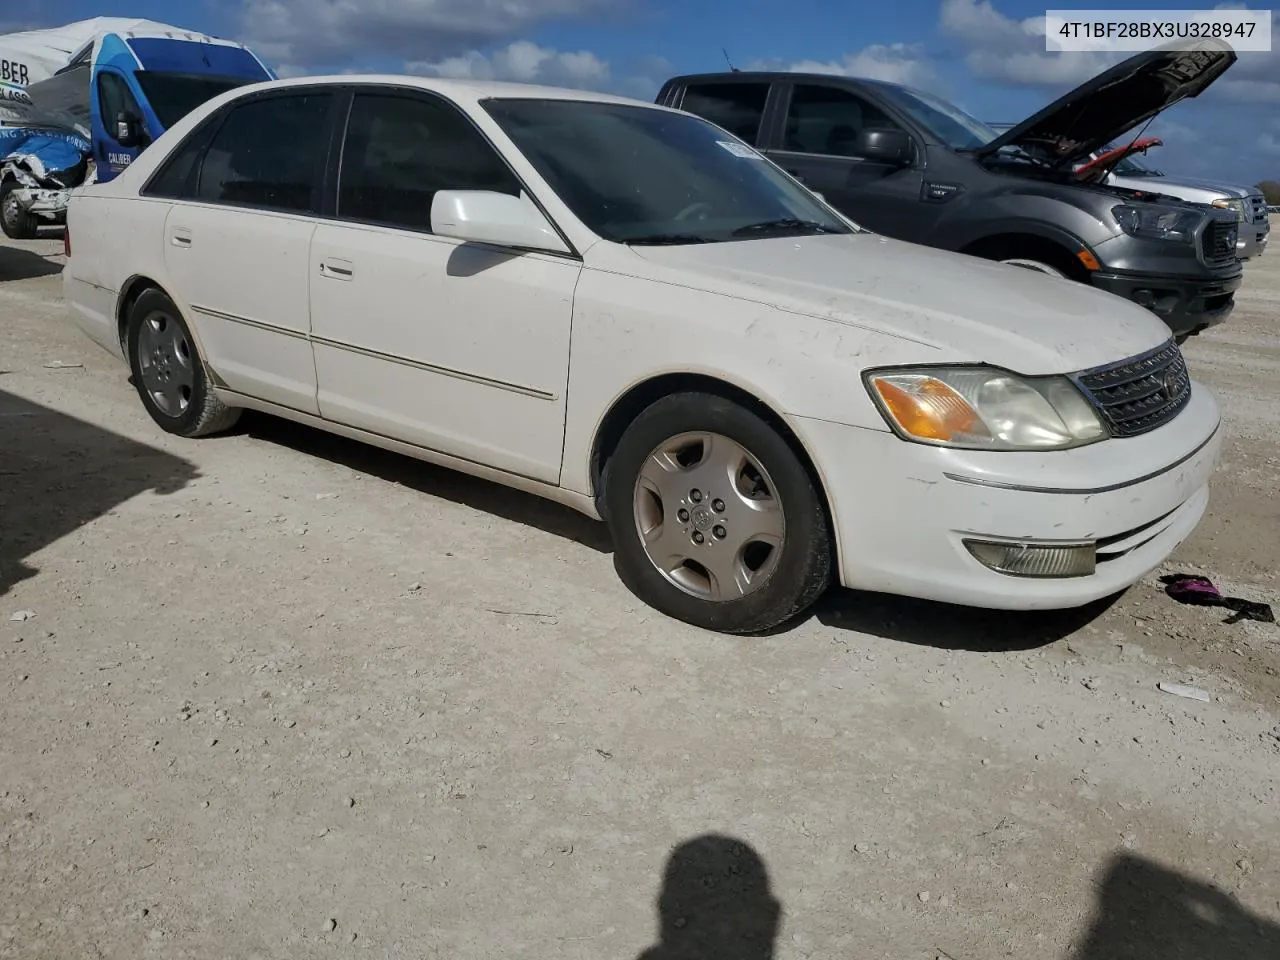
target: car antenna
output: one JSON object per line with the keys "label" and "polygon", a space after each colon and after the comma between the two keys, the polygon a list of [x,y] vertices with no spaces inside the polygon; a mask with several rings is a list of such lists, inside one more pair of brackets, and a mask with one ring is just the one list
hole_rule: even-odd
{"label": "car antenna", "polygon": [[728,49],[722,48],[722,52],[729,67],[732,72],[740,72],[732,63],[726,50]]}

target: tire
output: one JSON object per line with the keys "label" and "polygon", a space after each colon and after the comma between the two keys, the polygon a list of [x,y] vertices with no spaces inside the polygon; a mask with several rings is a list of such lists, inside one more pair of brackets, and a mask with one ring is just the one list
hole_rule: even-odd
{"label": "tire", "polygon": [[180,311],[169,297],[157,289],[150,289],[141,294],[129,312],[126,346],[134,384],[149,415],[166,432],[189,438],[201,437],[229,429],[239,420],[242,410],[224,405],[210,389],[207,371]]}
{"label": "tire", "polygon": [[23,209],[13,195],[21,186],[17,181],[10,179],[0,185],[0,227],[8,238],[19,240],[37,239],[40,223],[39,219]]}
{"label": "tire", "polygon": [[721,396],[682,392],[658,400],[642,412],[625,431],[604,470],[605,511],[615,547],[615,566],[624,584],[643,602],[669,616],[704,629],[733,634],[759,633],[784,624],[813,604],[831,584],[834,564],[830,526],[821,496],[808,470],[784,438],[756,414]]}
{"label": "tire", "polygon": [[1056,267],[1040,261],[1022,258],[1014,258],[1000,261],[1005,264],[1024,268],[1062,279],[1070,279],[1066,273]]}

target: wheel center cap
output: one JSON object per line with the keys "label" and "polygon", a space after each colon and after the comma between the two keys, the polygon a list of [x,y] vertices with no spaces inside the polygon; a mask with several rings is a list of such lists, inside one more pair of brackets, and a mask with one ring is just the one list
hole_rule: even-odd
{"label": "wheel center cap", "polygon": [[693,508],[691,512],[691,519],[694,529],[704,532],[708,530],[712,527],[714,520],[711,510],[706,505],[700,505]]}

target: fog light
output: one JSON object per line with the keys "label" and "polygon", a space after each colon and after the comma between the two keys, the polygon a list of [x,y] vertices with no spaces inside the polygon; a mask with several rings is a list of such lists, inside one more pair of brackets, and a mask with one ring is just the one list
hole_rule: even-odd
{"label": "fog light", "polygon": [[1094,542],[1044,544],[1037,543],[999,542],[965,539],[963,544],[977,560],[991,570],[1013,576],[1043,578],[1059,578],[1092,576],[1096,567],[1096,547]]}

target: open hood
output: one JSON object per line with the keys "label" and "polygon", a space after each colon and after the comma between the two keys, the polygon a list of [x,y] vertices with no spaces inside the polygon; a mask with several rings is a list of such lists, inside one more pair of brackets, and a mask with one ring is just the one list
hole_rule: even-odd
{"label": "open hood", "polygon": [[1015,146],[1055,167],[1066,168],[1083,161],[1125,133],[1183,99],[1198,96],[1237,60],[1237,55],[1227,42],[1209,38],[1188,49],[1155,48],[1138,54],[1098,75],[974,152],[979,156],[988,156],[1007,146]]}

